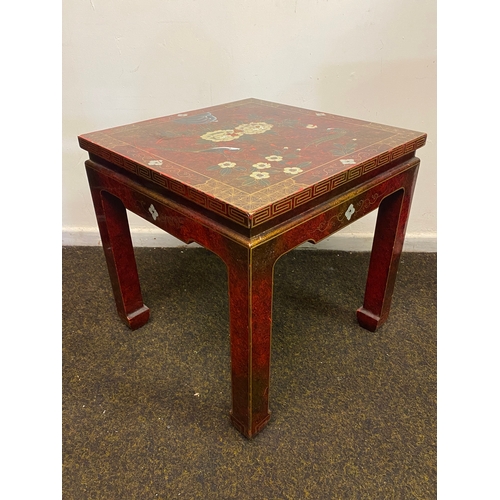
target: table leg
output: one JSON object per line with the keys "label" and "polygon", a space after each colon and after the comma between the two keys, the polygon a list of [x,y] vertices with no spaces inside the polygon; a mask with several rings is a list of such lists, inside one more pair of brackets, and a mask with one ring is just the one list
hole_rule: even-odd
{"label": "table leg", "polygon": [[129,227],[126,210],[120,199],[98,188],[98,180],[94,178],[97,174],[89,169],[88,174],[96,216],[118,313],[128,326],[134,330],[144,325],[149,320],[149,308],[143,303],[136,263]]}
{"label": "table leg", "polygon": [[379,207],[369,267],[363,306],[356,311],[359,325],[373,332],[387,320],[389,313],[400,256],[402,251],[413,191],[416,178],[417,168],[408,173],[410,181],[406,187],[391,194],[382,201]]}
{"label": "table leg", "polygon": [[268,405],[269,395],[272,298],[273,278],[273,263],[269,262],[269,255],[260,247],[253,249],[238,246],[231,254],[228,269],[230,320],[232,389],[232,403],[231,418],[234,426],[244,435],[249,438],[258,433],[267,423],[270,417]]}

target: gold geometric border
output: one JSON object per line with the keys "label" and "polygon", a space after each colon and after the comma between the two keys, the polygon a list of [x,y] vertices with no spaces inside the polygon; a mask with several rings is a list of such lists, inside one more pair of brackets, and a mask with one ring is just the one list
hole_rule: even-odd
{"label": "gold geometric border", "polygon": [[376,157],[361,163],[357,164],[347,171],[343,171],[330,178],[320,182],[258,211],[253,214],[251,221],[251,228],[259,225],[285,212],[279,208],[287,205],[289,211],[293,209],[338,187],[356,178],[360,177],[369,171],[383,166],[399,158],[408,153],[416,150],[425,144],[426,137],[422,137],[409,143],[401,145],[394,149],[383,153]]}
{"label": "gold geometric border", "polygon": [[209,196],[205,193],[185,185],[178,181],[166,177],[155,171],[150,170],[143,165],[132,160],[124,158],[114,153],[95,145],[84,139],[80,138],[82,148],[118,166],[120,166],[133,173],[149,180],[202,206],[227,218],[245,227],[249,227],[250,222],[248,216],[245,212],[222,201]]}
{"label": "gold geometric border", "polygon": [[124,158],[115,153],[98,146],[80,137],[80,144],[83,149],[128,170],[192,201],[197,204],[223,216],[245,227],[255,227],[277,216],[287,212],[340,186],[374,169],[379,168],[404,155],[416,150],[424,145],[426,141],[426,135],[415,140],[401,145],[366,161],[355,165],[351,168],[307,188],[297,192],[257,211],[252,215],[223,201],[173,179],[164,176],[132,160]]}

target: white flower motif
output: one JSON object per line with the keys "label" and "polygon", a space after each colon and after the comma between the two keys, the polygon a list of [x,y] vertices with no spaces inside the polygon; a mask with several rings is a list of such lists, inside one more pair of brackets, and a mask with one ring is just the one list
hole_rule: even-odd
{"label": "white flower motif", "polygon": [[155,221],[159,215],[156,209],[152,203],[149,208],[149,211],[152,216]]}
{"label": "white flower motif", "polygon": [[356,164],[356,161],[353,159],[341,159],[340,162],[344,164],[342,165],[349,165]]}
{"label": "white flower motif", "polygon": [[271,167],[272,166],[268,163],[261,162],[254,164],[252,166],[260,170],[266,169]]}
{"label": "white flower motif", "polygon": [[249,176],[257,180],[269,178],[270,176],[270,174],[266,172],[254,172]]}
{"label": "white flower motif", "polygon": [[148,162],[149,167],[150,166],[160,166],[164,163],[163,162],[162,160],[152,160]]}
{"label": "white flower motif", "polygon": [[297,167],[286,167],[285,169],[284,167],[284,172],[290,174],[297,174],[303,172],[303,171],[301,168]]}
{"label": "white flower motif", "polygon": [[243,135],[243,132],[237,132],[231,129],[226,130],[219,130],[208,132],[200,137],[205,140],[209,140],[215,142],[224,142],[231,141],[237,139]]}
{"label": "white flower motif", "polygon": [[222,168],[232,168],[236,166],[236,163],[227,161],[217,164]]}
{"label": "white flower motif", "polygon": [[309,124],[305,127],[309,129],[313,129],[317,128],[317,125],[311,124]]}
{"label": "white flower motif", "polygon": [[349,220],[350,220],[355,211],[353,204],[350,204],[346,212],[345,213],[346,218]]}
{"label": "white flower motif", "polygon": [[242,124],[236,127],[235,129],[242,132],[242,133],[251,135],[263,133],[271,129],[274,126],[265,122],[252,122],[247,124]]}
{"label": "white flower motif", "polygon": [[265,157],[266,160],[271,161],[282,161],[282,156],[274,155],[270,155],[272,156]]}

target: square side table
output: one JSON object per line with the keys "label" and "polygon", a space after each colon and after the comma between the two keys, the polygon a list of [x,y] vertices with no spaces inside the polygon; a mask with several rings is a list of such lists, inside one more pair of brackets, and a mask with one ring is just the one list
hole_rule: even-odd
{"label": "square side table", "polygon": [[363,304],[357,312],[358,324],[373,332],[387,319],[419,164],[414,152],[425,144],[427,134],[255,99],[247,99],[230,103],[126,125],[79,136],[79,145],[90,154],[85,165],[118,313],[130,328],[137,329],[149,320],[149,310],[143,303],[127,217],[127,209],[186,243],[195,242],[212,251],[225,262],[228,272],[232,392],[231,421],[245,437],[254,437],[269,421],[269,385],[272,318],[273,270],[278,258],[306,241],[317,243],[375,209],[379,208]]}

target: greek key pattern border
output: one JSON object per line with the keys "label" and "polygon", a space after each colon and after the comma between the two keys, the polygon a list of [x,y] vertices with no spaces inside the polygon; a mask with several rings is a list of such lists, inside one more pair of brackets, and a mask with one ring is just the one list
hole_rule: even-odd
{"label": "greek key pattern border", "polygon": [[252,227],[259,225],[277,216],[287,212],[340,186],[356,178],[360,177],[370,171],[383,166],[421,147],[425,144],[426,138],[424,137],[411,142],[397,147],[365,162],[359,163],[349,170],[341,172],[334,176],[288,197],[258,211],[254,215],[252,219]]}
{"label": "greek key pattern border", "polygon": [[133,173],[151,181],[209,210],[217,213],[245,227],[250,227],[248,215],[244,212],[222,201],[209,196],[207,194],[192,188],[174,179],[170,179],[140,164],[129,159],[124,158],[110,151],[97,146],[81,138],[81,143],[85,150],[102,158]]}
{"label": "greek key pattern border", "polygon": [[245,227],[255,227],[277,216],[281,215],[346,183],[365,174],[370,171],[383,166],[423,146],[427,140],[425,136],[411,142],[403,144],[391,150],[382,153],[374,158],[358,164],[349,169],[342,172],[276,202],[259,210],[250,218],[247,213],[223,201],[212,197],[203,192],[188,186],[174,179],[167,178],[137,162],[130,160],[81,138],[81,146],[86,150],[104,159],[133,173],[149,180],[203,207]]}

